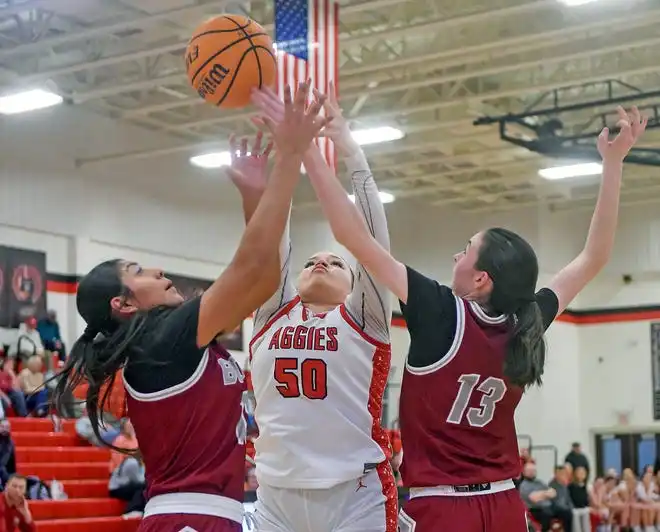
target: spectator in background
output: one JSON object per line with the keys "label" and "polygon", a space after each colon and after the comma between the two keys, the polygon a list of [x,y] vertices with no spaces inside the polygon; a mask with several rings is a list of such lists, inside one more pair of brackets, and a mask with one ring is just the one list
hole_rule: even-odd
{"label": "spectator in background", "polygon": [[23,392],[26,398],[26,403],[28,411],[38,417],[45,417],[48,412],[48,391],[45,386],[45,377],[42,371],[43,367],[42,359],[37,355],[33,355],[28,360],[25,368],[21,370],[18,377],[18,381]]}
{"label": "spectator in background", "polygon": [[0,489],[4,489],[10,477],[16,474],[15,447],[11,437],[10,426],[8,420],[2,420],[0,423]]}
{"label": "spectator in background", "polygon": [[15,414],[20,417],[26,417],[28,413],[24,395],[21,389],[18,379],[10,366],[12,365],[3,360],[0,364],[0,399],[4,404],[5,408],[9,406],[13,408]]}
{"label": "spectator in background", "polygon": [[27,481],[24,476],[14,475],[10,477],[0,498],[0,529],[4,532],[33,532],[36,530],[26,498]]}
{"label": "spectator in background", "polygon": [[587,484],[587,476],[586,469],[582,467],[575,468],[572,480],[568,487],[570,496],[574,509],[574,530],[577,532],[587,532],[591,529],[589,490]]}
{"label": "spectator in background", "polygon": [[521,497],[533,518],[541,525],[543,532],[550,530],[552,520],[557,516],[553,505],[553,501],[557,495],[556,491],[543,482],[537,479],[537,470],[535,462],[529,461],[524,466],[522,479],[519,488]]}
{"label": "spectator in background", "polygon": [[39,321],[37,328],[44,347],[46,350],[51,352],[53,356],[57,356],[62,363],[66,358],[66,350],[60,334],[60,328],[57,319],[57,313],[53,310],[49,310],[46,317]]}
{"label": "spectator in background", "polygon": [[590,470],[589,462],[586,456],[582,453],[581,444],[578,442],[574,442],[572,445],[571,450],[566,456],[564,461],[572,466],[573,470],[577,469],[579,467],[584,467],[587,473],[587,478],[588,478]]}
{"label": "spectator in background", "polygon": [[24,322],[20,324],[15,342],[11,344],[8,353],[8,358],[11,359],[14,366],[12,369],[16,369],[15,365],[17,359],[24,363],[32,356],[39,355],[45,362],[46,354],[39,333],[36,328],[37,324],[37,320],[33,317],[29,317]]}
{"label": "spectator in background", "polygon": [[568,487],[570,483],[570,469],[563,465],[555,467],[554,478],[549,482],[549,487],[555,490],[556,496],[552,501],[554,517],[562,522],[565,532],[572,532],[573,528],[573,512],[574,508]]}
{"label": "spectator in background", "polygon": [[635,505],[639,510],[639,515],[640,525],[645,532],[656,532],[656,525],[659,521],[658,516],[658,495],[653,473],[653,467],[650,466],[644,469],[642,476],[635,489]]}
{"label": "spectator in background", "polygon": [[146,486],[144,466],[138,452],[138,443],[133,426],[129,419],[122,419],[120,426],[120,433],[112,443],[115,447],[136,451],[135,455],[128,455],[112,449],[109,467],[111,475],[108,487],[110,496],[117,499],[127,502],[124,517],[142,516],[146,502],[144,496],[144,491]]}

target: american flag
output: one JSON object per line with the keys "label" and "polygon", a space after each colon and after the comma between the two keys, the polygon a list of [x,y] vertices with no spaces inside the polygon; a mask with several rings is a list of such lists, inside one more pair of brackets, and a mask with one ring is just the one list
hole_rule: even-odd
{"label": "american flag", "polygon": [[[313,87],[323,93],[328,93],[330,80],[338,87],[338,49],[339,31],[338,26],[339,4],[334,0],[275,0],[275,33],[278,63],[278,94],[282,97],[285,86],[289,85],[294,91],[298,83],[311,78]],[[333,144],[329,139],[321,138],[316,141],[331,168],[335,168],[335,153]]]}

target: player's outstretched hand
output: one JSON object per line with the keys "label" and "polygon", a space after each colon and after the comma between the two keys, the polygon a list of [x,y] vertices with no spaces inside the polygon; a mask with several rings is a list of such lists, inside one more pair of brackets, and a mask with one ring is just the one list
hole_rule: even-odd
{"label": "player's outstretched hand", "polygon": [[[284,117],[284,103],[270,87],[264,87],[260,89],[253,89],[251,96],[251,101],[260,111],[264,115],[271,119],[274,123],[278,124],[281,123]],[[265,126],[262,117],[253,117],[252,120],[258,127]]]}
{"label": "player's outstretched hand", "polygon": [[[324,104],[325,113],[327,117],[332,118],[332,122],[320,134],[331,139],[340,154],[348,156],[360,149],[358,144],[352,136],[348,122],[343,116],[342,111],[339,105],[337,98],[334,82],[330,82],[329,87],[329,92]],[[314,96],[317,101],[326,96],[319,91],[314,88]]]}
{"label": "player's outstretched hand", "polygon": [[286,87],[284,93],[284,109],[282,119],[279,123],[266,114],[261,119],[272,134],[279,155],[303,155],[312,141],[326,125],[332,121],[331,117],[324,118],[319,115],[325,101],[325,97],[314,101],[307,107],[307,103],[310,93],[310,82],[300,83],[296,95],[292,98],[290,87]]}
{"label": "player's outstretched hand", "polygon": [[232,181],[241,193],[252,191],[264,191],[267,181],[267,167],[269,155],[274,144],[270,141],[264,148],[263,143],[263,134],[260,130],[256,135],[250,150],[248,150],[248,139],[245,137],[238,142],[233,134],[230,138],[231,165],[227,169],[227,173]]}
{"label": "player's outstretched hand", "polygon": [[615,139],[611,140],[609,134],[609,128],[604,128],[599,137],[597,143],[597,147],[600,154],[604,161],[620,162],[626,157],[631,149],[642,135],[647,127],[648,119],[642,116],[638,108],[634,106],[630,112],[626,112],[622,107],[617,107],[619,118],[617,126],[621,129]]}

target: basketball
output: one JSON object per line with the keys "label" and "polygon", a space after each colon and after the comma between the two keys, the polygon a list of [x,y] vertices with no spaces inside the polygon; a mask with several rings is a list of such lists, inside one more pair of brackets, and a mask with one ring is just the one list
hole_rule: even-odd
{"label": "basketball", "polygon": [[196,29],[187,46],[185,58],[187,75],[190,83],[200,96],[209,103],[224,108],[242,108],[250,104],[250,94],[252,87],[273,86],[276,76],[276,62],[272,40],[261,25],[246,17],[237,15],[220,15],[205,22]]}

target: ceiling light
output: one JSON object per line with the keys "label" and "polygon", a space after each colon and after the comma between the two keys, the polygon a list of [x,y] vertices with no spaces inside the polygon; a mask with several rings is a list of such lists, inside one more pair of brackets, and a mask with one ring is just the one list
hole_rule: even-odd
{"label": "ceiling light", "polygon": [[[387,192],[381,191],[379,191],[379,195],[380,201],[384,204],[386,204],[394,202],[395,198],[396,197],[392,194]],[[355,196],[351,194],[350,196],[349,194],[349,198],[354,204],[355,202]]]}
{"label": "ceiling light", "polygon": [[555,167],[543,169],[538,172],[541,177],[550,180],[557,180],[596,175],[602,174],[602,164],[593,162],[591,163],[586,163]]}
{"label": "ceiling light", "polygon": [[357,143],[361,145],[367,145],[387,142],[401,139],[406,135],[399,129],[387,126],[380,127],[360,130],[353,131],[352,136]]}
{"label": "ceiling light", "polygon": [[63,98],[58,94],[40,89],[35,89],[27,91],[0,96],[0,114],[10,115],[28,112],[49,107],[63,103]]}
{"label": "ceiling light", "polygon": [[579,6],[595,2],[596,0],[558,0],[562,3],[570,7]]}
{"label": "ceiling light", "polygon": [[222,152],[212,152],[200,155],[194,156],[190,158],[190,163],[195,166],[206,169],[213,169],[231,165],[231,155],[229,151],[224,151]]}

